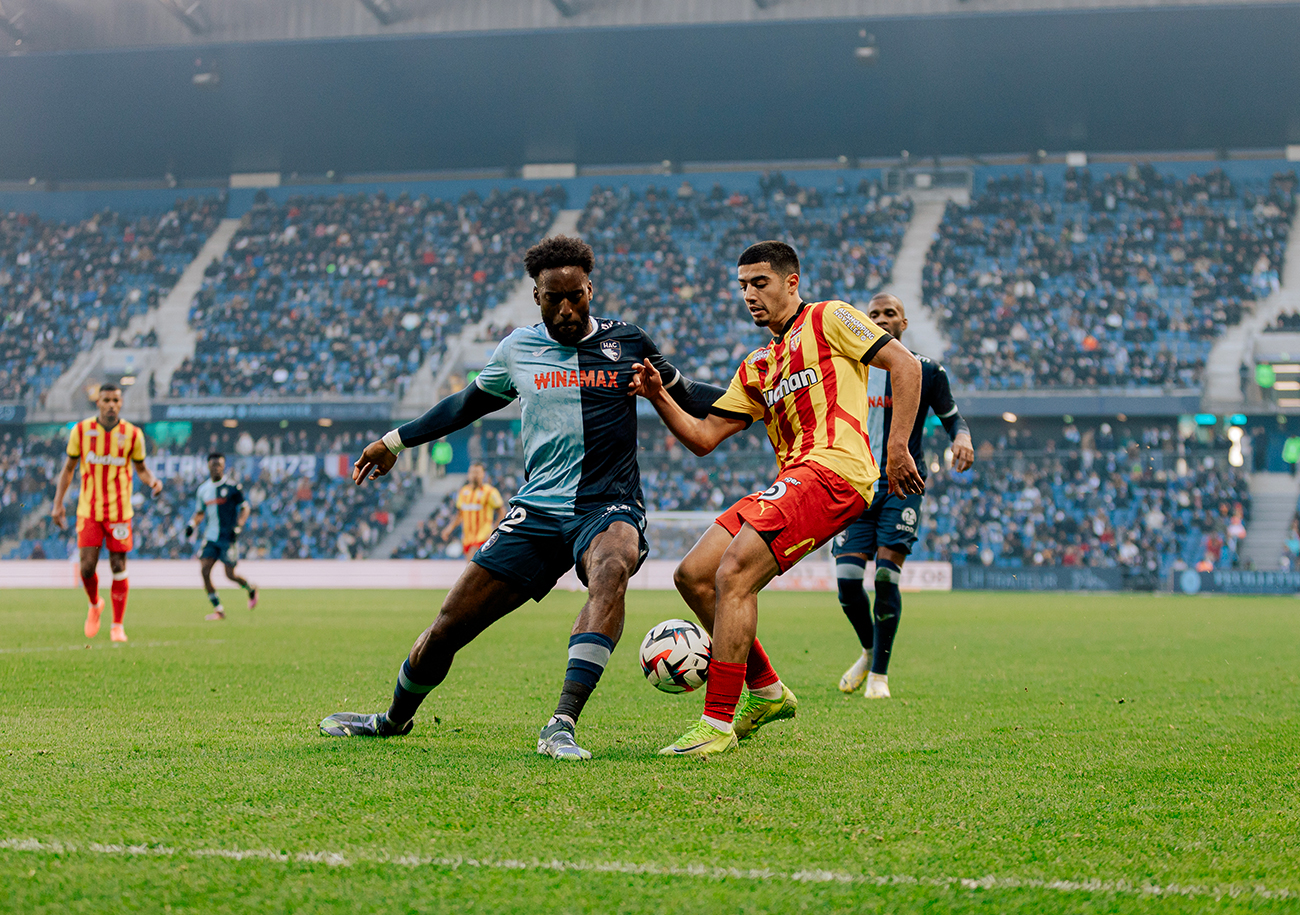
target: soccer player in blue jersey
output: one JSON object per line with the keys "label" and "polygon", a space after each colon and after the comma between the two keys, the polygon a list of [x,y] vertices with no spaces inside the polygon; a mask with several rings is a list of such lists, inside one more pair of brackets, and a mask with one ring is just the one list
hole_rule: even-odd
{"label": "soccer player in blue jersey", "polygon": [[225,612],[211,578],[213,567],[217,561],[222,562],[227,579],[237,584],[248,593],[249,609],[255,608],[258,602],[257,588],[237,573],[235,568],[239,558],[237,539],[251,512],[251,508],[238,485],[225,477],[225,456],[217,451],[208,455],[209,477],[197,488],[195,512],[185,530],[187,541],[198,529],[203,541],[200,557],[200,566],[205,591],[213,609],[204,619],[212,621],[225,619]]}
{"label": "soccer player in blue jersey", "polygon": [[[860,641],[862,654],[840,679],[839,690],[851,694],[867,681],[866,698],[889,698],[888,668],[901,613],[900,571],[918,536],[923,496],[895,494],[877,482],[877,492],[868,509],[834,541],[839,600]],[[952,440],[953,467],[960,472],[970,468],[975,458],[969,427],[958,412],[943,365],[917,353],[922,369],[921,398],[909,439],[909,450],[921,475],[926,473],[921,439],[929,410],[933,410]],[[892,386],[889,372],[872,366],[868,376],[868,435],[884,481],[887,456],[880,444],[888,440],[892,418]],[[891,294],[878,294],[869,302],[866,316],[899,341],[908,324],[903,304]],[[875,555],[875,616],[864,588],[865,563]]]}
{"label": "soccer player in blue jersey", "polygon": [[722,389],[686,379],[665,360],[647,334],[637,326],[591,316],[593,251],[580,239],[559,236],[545,240],[527,251],[525,261],[543,321],[514,331],[500,343],[483,372],[461,392],[444,399],[423,416],[392,431],[366,447],[353,472],[358,485],[389,472],[401,450],[438,439],[517,399],[521,400],[526,482],[509,504],[507,515],[474,555],[444,601],[435,622],[420,635],[400,669],[391,706],[385,714],[337,713],[321,721],[321,731],[332,736],[388,736],[408,733],[420,702],[445,679],[456,653],[489,626],[530,600],[541,600],[571,567],[588,587],[588,597],[572,628],[565,679],[555,712],[539,733],[537,753],[565,760],[591,758],[575,740],[575,725],[623,630],[625,587],[649,551],[644,536],[646,518],[637,464],[636,403],[629,390],[635,364],[649,361],[669,380],[671,396],[693,415],[703,416]]}

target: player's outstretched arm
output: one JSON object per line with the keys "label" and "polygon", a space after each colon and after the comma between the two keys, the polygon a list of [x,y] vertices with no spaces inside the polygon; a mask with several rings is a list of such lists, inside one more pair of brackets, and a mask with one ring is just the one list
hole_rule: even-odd
{"label": "player's outstretched arm", "polygon": [[163,488],[163,483],[151,473],[143,461],[138,460],[133,462],[134,467],[137,475],[143,484],[149,487],[153,496],[155,497],[159,496]]}
{"label": "player's outstretched arm", "polygon": [[924,484],[911,455],[908,441],[918,412],[921,395],[922,368],[919,360],[897,340],[891,339],[875,353],[869,364],[889,371],[891,378],[893,419],[887,444],[888,458],[886,468],[890,491],[902,495],[920,494],[924,492]]}
{"label": "player's outstretched arm", "polygon": [[353,481],[360,486],[366,479],[375,479],[388,473],[395,464],[397,455],[403,450],[441,438],[508,404],[511,400],[487,392],[472,382],[461,391],[445,398],[420,417],[389,432],[381,439],[368,444],[354,466]]}
{"label": "player's outstretched arm", "polygon": [[57,484],[51,511],[51,517],[60,529],[66,529],[67,524],[64,500],[73,479],[76,467],[79,461],[78,457],[68,456],[65,461],[65,465],[60,474]]}
{"label": "player's outstretched arm", "polygon": [[646,397],[653,405],[667,427],[693,454],[700,456],[709,453],[728,437],[747,428],[748,423],[743,420],[711,414],[701,418],[689,415],[664,387],[661,373],[649,361],[632,366],[636,372],[629,392]]}

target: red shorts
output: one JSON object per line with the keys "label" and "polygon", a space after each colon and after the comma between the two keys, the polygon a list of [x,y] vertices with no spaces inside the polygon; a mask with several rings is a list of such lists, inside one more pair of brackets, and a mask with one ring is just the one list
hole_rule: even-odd
{"label": "red shorts", "polygon": [[113,522],[103,522],[81,517],[77,518],[77,539],[79,547],[98,547],[106,545],[109,552],[125,553],[133,549],[132,520]]}
{"label": "red shorts", "polygon": [[851,524],[866,508],[866,501],[850,484],[831,471],[812,462],[787,467],[769,489],[745,497],[717,518],[717,522],[734,537],[745,523],[750,524],[766,541],[774,556],[780,573],[786,572],[808,553],[823,545]]}
{"label": "red shorts", "polygon": [[479,541],[481,542],[464,543],[463,548],[463,555],[467,558],[472,556],[482,545],[484,541]]}

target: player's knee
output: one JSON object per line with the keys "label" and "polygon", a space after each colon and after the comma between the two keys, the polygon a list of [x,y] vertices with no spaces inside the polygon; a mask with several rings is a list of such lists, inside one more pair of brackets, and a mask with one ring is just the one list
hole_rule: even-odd
{"label": "player's knee", "polygon": [[682,595],[691,595],[704,593],[713,590],[715,575],[687,556],[675,569],[673,575],[674,585]]}

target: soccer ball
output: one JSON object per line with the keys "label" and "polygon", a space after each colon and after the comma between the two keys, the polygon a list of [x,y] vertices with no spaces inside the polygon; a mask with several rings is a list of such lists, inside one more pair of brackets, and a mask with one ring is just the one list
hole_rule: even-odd
{"label": "soccer ball", "polygon": [[708,674],[708,668],[711,657],[711,639],[707,632],[694,623],[679,619],[672,619],[654,626],[643,640],[640,651],[641,667],[649,683],[663,692],[672,693],[690,692],[705,684]]}

